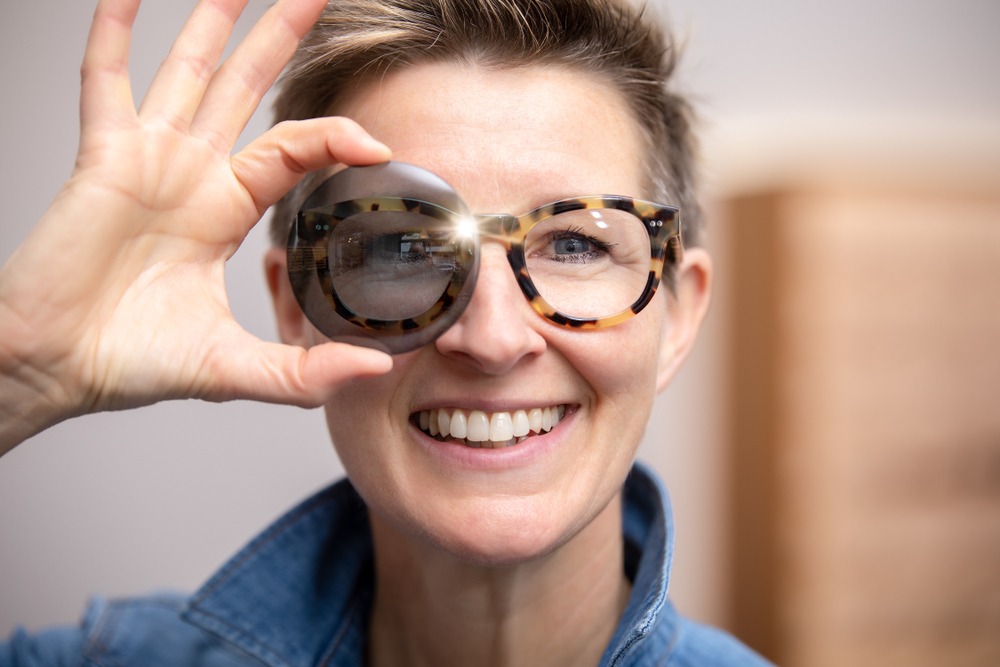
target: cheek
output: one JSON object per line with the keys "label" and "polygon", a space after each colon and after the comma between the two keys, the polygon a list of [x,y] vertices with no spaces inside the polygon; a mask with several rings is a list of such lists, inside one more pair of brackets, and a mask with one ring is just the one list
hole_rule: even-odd
{"label": "cheek", "polygon": [[571,332],[573,342],[561,347],[564,355],[587,386],[590,399],[581,408],[580,433],[586,445],[586,454],[574,461],[575,476],[589,480],[593,500],[602,502],[618,489],[631,467],[651,413],[656,392],[656,371],[659,348],[659,320],[654,327],[643,321],[643,314],[605,330],[590,332]]}
{"label": "cheek", "polygon": [[634,318],[608,329],[591,332],[574,332],[571,336],[573,340],[560,347],[571,364],[592,389],[596,404],[634,401],[637,409],[646,404],[651,404],[654,396],[661,339],[661,328],[664,324],[665,317],[659,316],[662,311],[648,312],[662,305],[655,300],[644,311]]}
{"label": "cheek", "polygon": [[386,443],[397,442],[406,426],[406,419],[397,415],[393,409],[394,388],[398,385],[396,368],[386,376],[355,380],[334,395],[330,402],[325,406],[325,415],[329,432],[335,448],[350,476],[365,476],[379,467],[378,463],[385,455]]}
{"label": "cheek", "polygon": [[[367,448],[361,444],[382,441],[393,430],[399,431],[398,419],[394,418],[392,410],[393,399],[401,382],[405,368],[409,366],[410,355],[394,356],[393,369],[387,374],[370,378],[354,379],[338,390],[324,407],[325,416],[332,441],[345,466],[354,450]],[[310,325],[309,337],[311,346],[330,341],[326,337]]]}

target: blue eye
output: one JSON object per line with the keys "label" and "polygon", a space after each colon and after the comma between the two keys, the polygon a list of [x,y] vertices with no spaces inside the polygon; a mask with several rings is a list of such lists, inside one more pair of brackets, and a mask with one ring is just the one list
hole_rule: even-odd
{"label": "blue eye", "polygon": [[605,242],[579,229],[569,229],[553,230],[549,231],[543,245],[539,246],[531,254],[540,257],[545,257],[556,262],[577,264],[582,263],[592,263],[600,260],[609,257],[615,244]]}
{"label": "blue eye", "polygon": [[594,243],[588,239],[576,235],[553,240],[553,251],[558,255],[578,255],[595,251]]}

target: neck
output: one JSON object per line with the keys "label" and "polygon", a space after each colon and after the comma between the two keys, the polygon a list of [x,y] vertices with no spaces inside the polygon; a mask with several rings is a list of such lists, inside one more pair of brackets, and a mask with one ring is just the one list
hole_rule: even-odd
{"label": "neck", "polygon": [[576,536],[545,556],[515,565],[487,566],[466,562],[396,531],[372,515],[373,536],[375,540],[376,592],[370,628],[368,662],[371,667],[478,665],[500,667],[511,665],[597,665],[615,630],[630,593],[630,585],[624,574],[620,495]]}

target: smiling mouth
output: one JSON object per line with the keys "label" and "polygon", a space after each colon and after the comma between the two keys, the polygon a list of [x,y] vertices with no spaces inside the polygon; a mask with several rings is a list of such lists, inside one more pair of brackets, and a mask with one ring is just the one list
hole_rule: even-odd
{"label": "smiling mouth", "polygon": [[473,448],[488,448],[501,449],[519,444],[531,437],[549,432],[565,417],[567,405],[558,405],[545,408],[538,408],[508,412],[486,412],[478,410],[450,409],[425,410],[411,416],[411,420],[424,433],[442,442],[451,442]]}

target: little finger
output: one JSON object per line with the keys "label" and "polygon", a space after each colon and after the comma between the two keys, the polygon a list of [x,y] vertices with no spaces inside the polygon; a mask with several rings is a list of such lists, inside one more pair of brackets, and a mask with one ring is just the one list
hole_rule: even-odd
{"label": "little finger", "polygon": [[133,25],[138,11],[139,0],[100,0],[94,14],[81,69],[81,128],[85,132],[100,124],[113,127],[135,121],[135,108],[128,71],[129,53]]}

